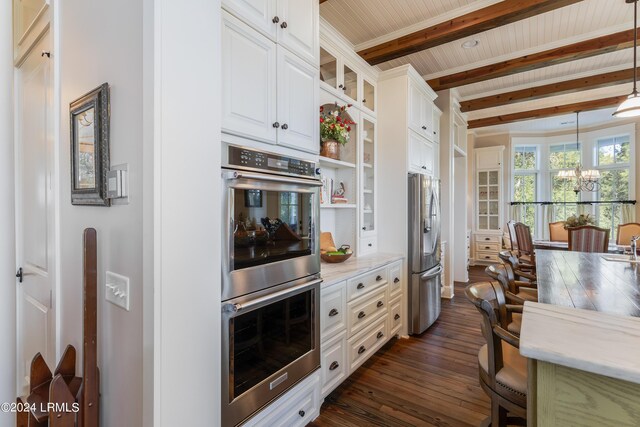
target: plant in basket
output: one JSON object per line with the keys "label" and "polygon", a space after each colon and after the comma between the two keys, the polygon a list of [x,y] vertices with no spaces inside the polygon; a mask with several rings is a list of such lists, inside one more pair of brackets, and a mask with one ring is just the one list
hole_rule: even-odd
{"label": "plant in basket", "polygon": [[572,215],[566,219],[564,228],[566,229],[576,227],[588,225],[595,225],[595,218],[588,214],[581,214],[577,216],[576,215]]}
{"label": "plant in basket", "polygon": [[345,145],[349,142],[350,136],[351,126],[355,124],[351,119],[341,116],[353,105],[339,106],[336,102],[335,109],[326,112],[323,106],[320,107],[320,126],[321,156],[328,157],[339,161],[339,145]]}

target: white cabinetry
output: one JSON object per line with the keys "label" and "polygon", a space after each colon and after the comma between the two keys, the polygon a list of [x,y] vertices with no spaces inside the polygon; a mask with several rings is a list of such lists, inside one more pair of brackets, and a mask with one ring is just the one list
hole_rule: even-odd
{"label": "white cabinetry", "polygon": [[316,68],[229,14],[223,13],[222,47],[222,78],[223,82],[222,121],[223,132],[271,144],[277,144],[296,149],[313,153],[318,153],[318,122],[317,118],[318,90],[318,72]]}
{"label": "white cabinetry", "polygon": [[409,127],[421,136],[433,140],[434,135],[433,132],[434,121],[433,114],[434,110],[433,99],[435,98],[427,94],[424,87],[426,85],[411,81],[409,91]]}
{"label": "white cabinetry", "polygon": [[223,0],[222,4],[224,9],[236,16],[272,40],[286,47],[299,56],[312,64],[317,64],[319,56],[319,39],[318,35],[319,27],[319,2],[311,0]]}
{"label": "white cabinetry", "polygon": [[474,169],[475,205],[474,255],[475,262],[499,262],[498,254],[501,248],[501,239],[503,224],[503,162],[504,146],[481,148],[474,150]]}
{"label": "white cabinetry", "polygon": [[402,308],[402,299],[404,284],[402,261],[397,261],[388,265],[374,269],[359,276],[321,289],[321,347],[322,397],[326,396],[393,336],[399,334],[403,323]]}
{"label": "white cabinetry", "polygon": [[430,175],[434,175],[434,165],[436,161],[435,155],[434,144],[412,131],[409,131],[409,171],[412,172]]}

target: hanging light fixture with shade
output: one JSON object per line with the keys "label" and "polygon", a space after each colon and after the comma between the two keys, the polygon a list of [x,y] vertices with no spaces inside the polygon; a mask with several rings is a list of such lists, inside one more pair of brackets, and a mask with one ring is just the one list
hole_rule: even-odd
{"label": "hanging light fixture with shade", "polygon": [[637,89],[637,38],[638,0],[625,0],[626,3],[634,3],[634,81],[633,91],[626,100],[624,100],[613,114],[616,117],[624,118],[640,116],[640,95]]}
{"label": "hanging light fixture with shade", "polygon": [[[598,169],[590,170],[583,170],[580,161],[574,169],[559,171],[557,176],[562,179],[569,180],[575,180],[574,187],[574,191],[576,194],[582,191],[587,191],[594,192],[599,190],[600,186],[598,180],[600,177],[600,173]],[[579,110],[576,114],[576,147],[578,152],[580,152],[579,135]]]}

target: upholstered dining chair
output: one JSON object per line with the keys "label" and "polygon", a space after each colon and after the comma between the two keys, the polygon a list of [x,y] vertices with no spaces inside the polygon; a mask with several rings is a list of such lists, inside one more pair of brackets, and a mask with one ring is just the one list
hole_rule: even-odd
{"label": "upholstered dining chair", "polygon": [[486,266],[485,273],[493,279],[497,281],[501,284],[509,302],[522,305],[526,301],[538,302],[538,297],[537,286],[535,283],[516,280],[514,274],[513,270],[509,264],[495,264],[487,267]]}
{"label": "upholstered dining chair", "polygon": [[516,280],[531,282],[535,283],[537,280],[535,269],[530,266],[523,266],[517,256],[514,252],[506,250],[500,251],[498,256],[504,264],[510,265],[513,270],[514,276]]}
{"label": "upholstered dining chair", "polygon": [[520,222],[517,222],[513,225],[515,233],[518,247],[518,256],[521,262],[534,266],[535,266],[535,255],[533,241],[530,227],[525,224]]}
{"label": "upholstered dining chair", "polygon": [[491,400],[491,417],[481,425],[490,425],[494,427],[501,427],[514,424],[525,425],[527,413],[527,359],[521,356],[519,352],[519,338],[504,328],[501,323],[502,309],[505,305],[503,292],[500,285],[488,282],[483,282],[470,285],[466,288],[465,293],[467,297],[475,306],[482,316],[482,330],[486,343],[480,349],[478,355],[479,379],[480,385]]}
{"label": "upholstered dining chair", "polygon": [[640,236],[640,223],[619,224],[617,230],[616,245],[623,245],[627,246],[630,245],[631,238],[635,236]]}
{"label": "upholstered dining chair", "polygon": [[607,253],[609,244],[609,230],[588,225],[568,229],[569,234],[568,245],[569,251],[587,252],[596,253]]}
{"label": "upholstered dining chair", "polygon": [[550,241],[559,242],[568,242],[568,232],[565,226],[565,221],[559,221],[557,222],[549,223],[549,231]]}

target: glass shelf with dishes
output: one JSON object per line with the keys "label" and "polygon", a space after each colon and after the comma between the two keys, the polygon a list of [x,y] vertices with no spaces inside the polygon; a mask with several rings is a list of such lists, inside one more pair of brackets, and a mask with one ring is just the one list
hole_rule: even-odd
{"label": "glass shelf with dishes", "polygon": [[361,216],[360,220],[362,237],[368,237],[376,234],[376,171],[376,140],[377,136],[375,119],[368,116],[362,115],[361,122],[362,141],[361,146],[361,150],[362,156],[361,161],[362,167],[360,171],[361,193],[360,197],[361,203]]}

